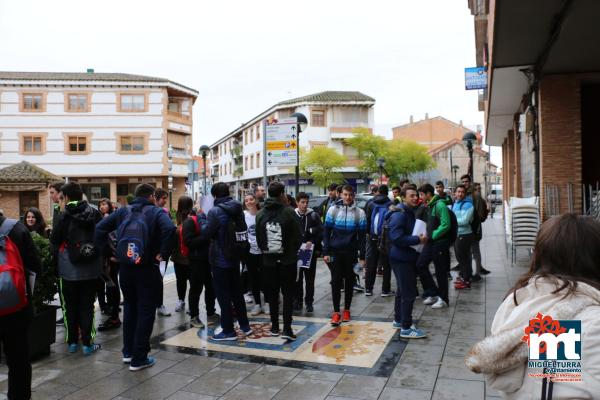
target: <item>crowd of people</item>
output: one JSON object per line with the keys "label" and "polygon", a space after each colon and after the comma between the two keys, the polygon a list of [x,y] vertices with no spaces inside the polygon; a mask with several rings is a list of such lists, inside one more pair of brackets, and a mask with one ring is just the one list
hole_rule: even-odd
{"label": "crowd of people", "polygon": [[[96,341],[94,318],[96,300],[106,317],[97,330],[123,329],[122,361],[134,372],[152,366],[156,361],[149,355],[151,335],[156,315],[165,317],[171,315],[163,303],[163,278],[168,260],[174,263],[178,299],[174,311],[186,312],[186,293],[190,326],[198,328],[214,325],[211,341],[233,341],[252,334],[249,316],[270,315],[270,334],[290,341],[297,340],[292,325],[294,311],[314,312],[315,280],[318,259],[322,257],[330,272],[332,310],[330,324],[336,326],[350,322],[352,301],[355,291],[373,297],[377,274],[382,276],[381,297],[395,296],[393,326],[405,340],[424,338],[428,334],[417,327],[412,317],[414,302],[419,298],[434,310],[448,307],[452,250],[457,260],[455,290],[468,290],[490,272],[481,265],[482,222],[487,219],[487,206],[478,186],[466,174],[451,194],[441,182],[417,186],[405,180],[390,190],[386,184],[373,187],[373,196],[363,209],[357,206],[353,186],[332,184],[324,201],[314,209],[309,208],[309,195],[302,192],[291,198],[282,182],[271,182],[266,190],[261,186],[245,196],[242,203],[232,198],[227,183],[215,183],[210,190],[215,204],[208,210],[199,209],[190,197],[180,196],[174,219],[165,207],[169,193],[146,183],[138,185],[129,206],[119,207],[106,198],[94,206],[88,203],[80,185],[74,182],[50,184],[48,191],[54,205],[52,227],[46,227],[42,213],[33,207],[24,214],[23,223],[0,217],[0,240],[10,239],[14,247],[4,246],[8,260],[10,251],[21,253],[21,269],[35,273],[40,272],[40,261],[27,231],[49,237],[59,277],[60,298],[68,352],[90,355],[102,348]],[[32,308],[21,297],[8,313],[4,298],[0,303],[0,334],[9,365],[9,398],[20,398],[11,390],[29,390],[31,367],[27,360],[26,331]],[[26,297],[32,296],[29,279],[14,286]],[[200,298],[204,291],[206,319],[200,311]],[[391,273],[395,276],[396,290],[391,289]],[[279,317],[281,299],[282,325]],[[523,280],[518,288],[528,285]],[[418,292],[418,280],[423,290]]]}

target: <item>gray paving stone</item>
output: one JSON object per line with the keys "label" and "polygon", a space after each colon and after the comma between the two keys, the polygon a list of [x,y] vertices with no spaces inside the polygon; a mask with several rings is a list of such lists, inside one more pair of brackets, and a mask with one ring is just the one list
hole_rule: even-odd
{"label": "gray paving stone", "polygon": [[171,400],[215,400],[218,398],[217,397],[206,395],[189,392],[182,391],[178,391],[173,394],[166,399]]}
{"label": "gray paving stone", "polygon": [[66,384],[70,384],[79,388],[82,388],[89,385],[126,367],[122,364],[118,364],[101,361],[94,361],[89,362],[85,367],[67,370],[62,371],[56,378],[55,381]]}
{"label": "gray paving stone", "polygon": [[432,390],[434,389],[439,368],[439,365],[406,364],[399,364],[392,373],[387,383],[387,387],[395,387],[402,388],[406,387],[424,390]]}
{"label": "gray paving stone", "polygon": [[413,345],[409,343],[402,354],[398,365],[409,364],[440,365],[445,347],[441,346],[431,345],[427,347],[426,351],[420,346]]}
{"label": "gray paving stone", "polygon": [[312,380],[321,380],[335,382],[337,383],[342,377],[344,375],[341,373],[331,372],[327,371],[309,370],[302,370],[298,376],[298,378],[304,378]]}
{"label": "gray paving stone", "polygon": [[476,343],[476,340],[465,338],[450,337],[447,342],[444,353],[444,357],[464,358],[473,345]]}
{"label": "gray paving stone", "polygon": [[222,362],[221,366],[225,368],[238,369],[245,371],[249,371],[251,372],[256,370],[260,368],[261,364],[257,363],[253,363],[240,361],[231,360],[227,360]]}
{"label": "gray paving stone", "polygon": [[467,400],[480,399],[484,398],[484,382],[452,379],[439,378],[436,383],[435,390],[434,389],[432,400],[458,400],[463,399]]}
{"label": "gray paving stone", "polygon": [[307,379],[305,378],[296,377],[277,394],[273,399],[280,400],[312,400],[325,399],[335,385],[335,382],[321,380],[321,381]]}
{"label": "gray paving stone", "polygon": [[252,372],[239,369],[226,368],[222,366],[218,366],[205,374],[189,385],[183,388],[182,390],[196,393],[212,395],[213,396],[220,396],[224,394],[240,382]]}
{"label": "gray paving stone", "polygon": [[128,367],[122,369],[110,375],[111,378],[122,379],[126,382],[132,381],[140,383],[160,373],[176,364],[175,361],[161,359],[157,359],[155,365],[149,368],[137,371],[129,371]]}
{"label": "gray paving stone", "polygon": [[151,400],[155,399],[157,400],[166,398],[191,382],[197,378],[187,375],[182,375],[173,373],[163,372],[145,381],[121,394],[124,397],[137,400]]}
{"label": "gray paving stone", "polygon": [[221,364],[221,360],[215,358],[211,358],[203,356],[193,356],[176,364],[166,371],[181,374],[195,376],[199,377],[215,367]]}
{"label": "gray paving stone", "polygon": [[369,376],[351,375],[346,374],[341,379],[330,394],[334,396],[338,396],[362,399],[370,399],[374,400],[378,398],[385,385],[387,380],[386,378]]}
{"label": "gray paving stone", "polygon": [[483,374],[476,374],[469,370],[465,365],[464,358],[444,357],[441,364],[439,373],[438,378],[458,379],[465,380],[483,381],[484,379]]}
{"label": "gray paving stone", "polygon": [[87,400],[91,399],[98,400],[108,400],[139,384],[138,380],[134,379],[134,376],[123,375],[106,377],[95,382],[90,385],[70,394],[63,399],[68,400]]}
{"label": "gray paving stone", "polygon": [[378,400],[398,400],[402,399],[419,400],[430,400],[432,393],[431,391],[422,390],[405,388],[401,388],[385,387]]}
{"label": "gray paving stone", "polygon": [[289,368],[269,365],[264,365],[242,381],[242,384],[273,388],[279,390],[299,374],[301,370],[293,368]]}
{"label": "gray paving stone", "polygon": [[78,387],[74,385],[66,383],[61,383],[53,381],[49,381],[51,382],[46,382],[38,386],[32,390],[32,400],[51,400],[60,399],[64,396],[77,390],[78,390]]}
{"label": "gray paving stone", "polygon": [[250,399],[255,400],[270,400],[279,390],[279,388],[269,387],[263,387],[256,385],[251,385],[240,383],[225,394],[225,395],[219,398],[222,400],[246,400]]}
{"label": "gray paving stone", "polygon": [[153,351],[152,356],[156,358],[161,359],[176,361],[181,361],[186,359],[190,357],[190,355],[182,353],[173,352],[165,351],[159,351],[161,350],[154,352]]}

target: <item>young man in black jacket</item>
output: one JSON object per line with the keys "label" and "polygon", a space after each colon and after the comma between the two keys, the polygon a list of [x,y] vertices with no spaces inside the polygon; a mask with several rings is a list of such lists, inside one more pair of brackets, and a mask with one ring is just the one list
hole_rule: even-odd
{"label": "young man in black jacket", "polygon": [[[96,248],[104,248],[109,233],[118,228],[127,219],[132,217],[132,212],[139,212],[147,227],[148,241],[145,245],[144,254],[137,265],[125,265],[121,262],[119,273],[119,278],[124,298],[123,333],[123,362],[130,364],[129,371],[136,371],[153,366],[156,362],[153,357],[148,356],[150,349],[150,339],[156,314],[155,311],[160,301],[160,294],[162,283],[162,276],[157,263],[168,259],[172,251],[175,241],[175,226],[167,213],[160,208],[155,206],[153,201],[154,187],[148,184],[139,184],[134,191],[135,198],[131,205],[120,209],[103,219],[96,227]],[[126,238],[121,238],[117,235],[118,247]],[[118,258],[122,259],[123,254],[118,254]]]}
{"label": "young man in black jacket", "polygon": [[204,326],[199,316],[199,301],[204,286],[205,294],[205,302],[207,315],[208,319],[207,324],[212,320],[214,322],[216,318],[215,309],[215,295],[213,287],[209,261],[209,249],[210,241],[201,236],[201,232],[206,229],[206,217],[204,213],[200,211],[195,215],[189,217],[183,222],[182,229],[182,234],[184,242],[189,249],[190,273],[190,288],[188,298],[190,314],[191,318],[190,323],[193,327],[203,328]]}
{"label": "young man in black jacket", "polygon": [[[23,309],[0,316],[0,344],[6,356],[6,361],[8,368],[8,399],[31,399],[31,366],[29,352],[29,332],[30,324],[33,314],[33,309],[29,300]],[[25,225],[18,221],[0,216],[0,245],[5,248],[8,238],[14,243],[21,257],[27,286],[27,296],[30,301],[32,297],[32,291],[29,285],[28,271],[39,275],[41,271],[41,262],[36,248],[29,232]]]}
{"label": "young man in black jacket", "polygon": [[332,183],[327,187],[328,193],[328,197],[323,200],[316,210],[316,212],[320,215],[322,223],[324,223],[327,212],[330,207],[335,204],[338,199],[338,192],[337,190],[338,186],[336,183]]}
{"label": "young man in black jacket", "polygon": [[380,253],[378,246],[379,240],[382,230],[385,216],[393,202],[388,198],[388,185],[380,185],[376,196],[369,200],[366,206],[367,235],[366,248],[366,263],[365,296],[372,296],[377,273],[377,267],[381,264],[383,272],[383,278],[381,296],[384,297],[392,296],[391,285],[391,270],[387,256]]}
{"label": "young man in black jacket", "polygon": [[294,210],[285,204],[286,200],[285,187],[281,182],[272,182],[268,188],[268,197],[263,208],[259,211],[256,218],[256,233],[258,245],[263,253],[263,267],[266,280],[272,325],[271,330],[271,336],[279,336],[279,291],[283,292],[283,320],[284,326],[282,338],[295,341],[296,337],[292,330],[292,316],[295,285],[297,278],[297,257],[300,244],[300,227]]}
{"label": "young man in black jacket", "polygon": [[315,211],[308,207],[309,195],[301,191],[296,197],[297,206],[295,213],[300,226],[301,240],[301,244],[306,244],[307,249],[313,247],[313,254],[308,268],[300,267],[298,273],[298,279],[296,287],[296,292],[294,304],[294,309],[301,310],[303,301],[304,289],[304,280],[306,283],[306,296],[304,300],[307,312],[313,312],[314,290],[314,285],[318,253],[321,249],[322,231],[322,225],[320,217]]}

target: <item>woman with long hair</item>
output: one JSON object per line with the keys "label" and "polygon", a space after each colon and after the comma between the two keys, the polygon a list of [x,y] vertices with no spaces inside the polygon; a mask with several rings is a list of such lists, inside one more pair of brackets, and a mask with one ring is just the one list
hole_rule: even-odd
{"label": "woman with long hair", "polygon": [[194,204],[192,198],[185,196],[181,196],[178,200],[176,219],[177,229],[176,231],[177,243],[172,254],[171,259],[173,259],[176,278],[176,284],[178,299],[177,304],[175,308],[175,312],[180,312],[185,311],[185,300],[187,289],[187,283],[190,279],[190,262],[188,254],[182,254],[182,224],[189,216],[195,214],[193,210]]}
{"label": "woman with long hair", "polygon": [[[529,271],[521,277],[510,291],[497,311],[491,327],[491,335],[475,345],[466,357],[466,364],[473,372],[484,373],[490,387],[501,392],[507,398],[515,399],[536,398],[595,398],[600,392],[600,301],[600,222],[590,217],[573,214],[565,214],[551,219],[543,224],[537,237]],[[541,377],[535,377],[530,374],[551,372],[544,369],[528,368],[529,351],[527,343],[522,340],[531,333],[539,332],[538,328],[551,325],[552,320],[571,320],[581,324],[579,359],[574,361],[581,361],[581,382],[554,381]],[[568,352],[566,343],[560,343],[564,353]],[[534,327],[534,331],[524,331],[528,327]],[[560,329],[558,321],[552,328]]]}
{"label": "woman with long hair", "polygon": [[44,220],[43,216],[41,212],[38,208],[32,207],[26,211],[24,216],[25,224],[30,232],[35,232],[42,236],[47,236],[46,231],[46,224]]}
{"label": "woman with long hair", "polygon": [[261,291],[264,291],[264,284],[262,272],[262,253],[257,244],[256,231],[256,216],[260,208],[259,202],[254,194],[246,194],[244,201],[244,213],[245,219],[248,229],[248,238],[250,245],[249,253],[246,258],[246,265],[249,277],[252,296],[254,300],[254,305],[250,311],[250,315],[255,316],[264,312],[268,314],[267,302],[263,310],[261,299]]}
{"label": "woman with long hair", "polygon": [[111,214],[114,210],[113,203],[107,198],[103,198],[98,201],[98,209],[104,218]]}

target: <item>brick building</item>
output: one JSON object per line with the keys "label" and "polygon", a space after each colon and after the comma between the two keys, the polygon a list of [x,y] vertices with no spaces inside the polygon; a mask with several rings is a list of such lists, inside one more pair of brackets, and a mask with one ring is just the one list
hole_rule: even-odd
{"label": "brick building", "polygon": [[47,184],[62,179],[51,173],[25,161],[0,169],[0,208],[6,217],[17,219],[21,217],[31,206],[39,209],[46,220],[50,220],[52,216],[52,211],[51,204],[47,190]]}
{"label": "brick building", "polygon": [[600,47],[587,45],[600,36],[600,26],[595,19],[600,12],[600,2],[589,0],[572,1],[544,0],[519,1],[469,0],[468,4],[475,21],[477,65],[488,67],[488,88],[482,93],[480,105],[485,110],[486,144],[494,146],[502,146],[504,194],[505,198],[539,196],[542,218],[567,212],[587,213],[600,216],[598,188],[600,180],[600,158],[595,154],[600,147],[600,115],[597,111],[600,104]]}
{"label": "brick building", "polygon": [[463,126],[462,121],[456,123],[440,116],[429,118],[428,114],[425,114],[425,118],[415,122],[411,115],[409,123],[392,128],[393,134],[393,139],[398,140],[406,139],[414,141],[422,145],[426,146],[428,150],[432,150],[447,143],[452,140],[456,139],[461,140],[464,134],[471,131],[471,130]]}

